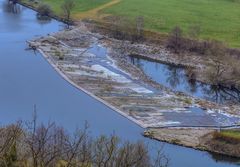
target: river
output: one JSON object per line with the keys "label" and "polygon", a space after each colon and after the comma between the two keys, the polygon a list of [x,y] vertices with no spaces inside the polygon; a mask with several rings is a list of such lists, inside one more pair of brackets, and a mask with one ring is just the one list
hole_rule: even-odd
{"label": "river", "polygon": [[153,61],[147,59],[139,58],[139,57],[135,55],[136,56],[129,56],[129,62],[130,62],[138,67],[143,70],[145,74],[146,74],[153,80],[164,86],[169,88],[173,90],[183,92],[193,96],[201,98],[218,103],[224,104],[231,103],[240,103],[240,90],[239,90],[235,88],[229,88],[221,86],[216,86],[189,79],[187,75],[187,71],[182,67],[175,66]]}
{"label": "river", "polygon": [[[141,133],[143,129],[110,109],[104,105],[80,91],[61,78],[40,54],[26,49],[27,47],[26,41],[36,37],[43,36],[63,29],[64,25],[57,21],[53,20],[45,22],[36,20],[36,13],[29,9],[19,6],[14,9],[9,7],[5,0],[0,0],[0,113],[1,117],[0,121],[1,125],[6,125],[20,119],[25,120],[31,120],[33,112],[33,106],[36,105],[37,107],[38,120],[42,122],[54,121],[69,130],[71,130],[78,126],[82,126],[86,120],[90,125],[90,131],[93,136],[104,134],[108,135],[114,132],[123,139],[132,140],[130,141],[142,140],[149,144],[149,147],[157,147],[163,143],[142,137]],[[206,152],[198,151],[183,147],[168,144],[164,144],[164,153],[170,157],[170,167],[230,167],[238,166],[236,161],[230,158],[218,156],[214,156]]]}

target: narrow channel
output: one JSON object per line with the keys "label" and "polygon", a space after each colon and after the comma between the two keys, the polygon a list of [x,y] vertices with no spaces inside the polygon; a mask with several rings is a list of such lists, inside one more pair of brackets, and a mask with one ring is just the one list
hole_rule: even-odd
{"label": "narrow channel", "polygon": [[[46,35],[63,29],[64,25],[56,20],[46,21],[41,21],[37,20],[35,12],[22,6],[9,6],[5,0],[0,0],[0,117],[1,115],[0,125],[6,125],[20,119],[29,121],[32,117],[34,103],[37,107],[38,120],[42,122],[54,121],[69,130],[73,129],[84,124],[85,121],[89,121],[91,134],[94,136],[101,134],[110,134],[115,133],[123,139],[132,140],[130,141],[142,140],[149,144],[149,147],[157,147],[164,143],[148,139],[141,136],[143,129],[110,109],[101,103],[90,97],[84,93],[78,90],[60,77],[40,54],[26,49],[27,47],[26,40]],[[234,167],[238,166],[238,160],[230,158],[212,155],[206,152],[198,151],[183,147],[168,144],[164,144],[164,153],[170,157],[170,167],[201,167],[205,166],[214,167]]]}
{"label": "narrow channel", "polygon": [[139,58],[139,57],[135,55],[136,56],[131,55],[133,56],[129,56],[129,61],[133,64],[138,67],[142,70],[152,79],[160,84],[165,86],[175,91],[178,91],[186,93],[193,96],[205,99],[211,101],[219,103],[240,103],[240,92],[238,89],[219,86],[210,85],[208,84],[189,79],[184,68],[153,61],[147,59]]}

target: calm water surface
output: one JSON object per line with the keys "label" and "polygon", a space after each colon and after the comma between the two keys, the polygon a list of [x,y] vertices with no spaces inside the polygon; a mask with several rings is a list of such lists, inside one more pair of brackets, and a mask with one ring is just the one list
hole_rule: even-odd
{"label": "calm water surface", "polygon": [[[156,147],[162,143],[144,138],[139,134],[144,130],[111,110],[107,107],[73,87],[60,77],[44,59],[40,54],[25,50],[27,46],[25,41],[37,37],[61,30],[64,26],[60,23],[53,20],[49,22],[41,22],[36,19],[36,13],[28,9],[21,7],[14,9],[8,7],[4,0],[0,0],[0,118],[1,126],[15,121],[19,119],[28,120],[32,119],[33,107],[35,103],[37,106],[37,110],[39,121],[46,122],[50,120],[55,121],[59,124],[70,130],[79,125],[83,125],[85,119],[89,122],[92,135],[106,134],[110,134],[114,132],[122,138],[134,141],[139,140],[143,140],[148,143],[152,147]],[[171,158],[171,167],[222,167],[237,166],[237,162],[235,162],[231,159],[222,158],[218,156],[214,156],[207,153],[173,145],[165,144],[164,149],[165,153]],[[19,13],[12,13],[17,11]]]}
{"label": "calm water surface", "polygon": [[183,68],[152,61],[145,59],[139,58],[135,56],[130,56],[129,58],[131,63],[139,67],[140,68],[149,76],[155,81],[171,89],[176,91],[180,91],[191,95],[209,100],[214,102],[221,103],[239,103],[240,105],[240,90],[233,88],[229,88],[211,85],[192,80],[189,79],[186,74],[186,70]]}

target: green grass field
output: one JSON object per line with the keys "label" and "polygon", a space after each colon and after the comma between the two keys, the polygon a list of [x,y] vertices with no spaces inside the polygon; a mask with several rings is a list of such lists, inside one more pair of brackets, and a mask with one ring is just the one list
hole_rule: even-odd
{"label": "green grass field", "polygon": [[[75,0],[76,4],[75,2],[76,5],[73,12],[76,13],[81,12],[85,12],[85,11],[93,9],[99,6],[111,1],[112,0]],[[45,3],[47,3],[51,5],[54,11],[57,11],[55,12],[60,13],[61,9],[61,4],[65,1],[63,0],[41,0]]]}
{"label": "green grass field", "polygon": [[[85,11],[93,9],[99,6],[111,1],[112,0],[75,0],[75,3],[76,5],[73,11],[73,13],[85,12]],[[58,13],[56,14],[61,14],[61,5],[63,4],[64,0],[41,0],[41,2],[45,3],[50,5],[54,12]]]}
{"label": "green grass field", "polygon": [[[124,16],[134,19],[138,16],[143,16],[145,19],[145,28],[148,30],[164,33],[168,33],[176,26],[181,27],[186,36],[191,28],[192,27],[198,27],[200,31],[199,39],[213,39],[222,41],[232,47],[236,47],[240,48],[240,0],[120,0],[119,3],[103,9],[100,13],[106,14]],[[76,0],[76,6],[73,12],[74,16],[78,19],[77,14],[83,14],[87,11],[105,4],[114,0]],[[50,5],[56,14],[61,14],[61,5],[64,0],[41,0],[42,2]],[[87,17],[92,15],[88,13]],[[93,13],[94,16],[99,14]],[[30,0],[22,0],[26,2]]]}
{"label": "green grass field", "polygon": [[145,25],[147,29],[159,32],[167,33],[171,31],[174,26],[179,26],[183,29],[185,34],[189,31],[190,27],[196,26],[200,27],[200,39],[214,39],[219,40],[224,42],[232,47],[240,47],[240,0],[123,0],[118,4],[113,6],[102,11],[104,13],[125,16],[129,17],[133,19],[137,16],[144,16],[145,20]]}

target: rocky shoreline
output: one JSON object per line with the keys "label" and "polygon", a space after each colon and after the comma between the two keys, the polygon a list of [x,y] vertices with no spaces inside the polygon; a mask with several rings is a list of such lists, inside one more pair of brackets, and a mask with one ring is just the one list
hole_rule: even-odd
{"label": "rocky shoreline", "polygon": [[[126,55],[134,54],[138,54],[151,56],[149,46],[142,44],[131,44],[125,40],[120,46],[120,41],[109,38],[100,34],[90,32],[87,27],[82,25],[71,30],[64,31],[45,37],[40,38],[29,42],[30,46],[38,49],[59,74],[70,83],[87,94],[95,98],[127,118],[144,128],[158,130],[162,135],[158,133],[151,133],[147,136],[148,130],[145,136],[159,140],[175,144],[179,144],[203,150],[213,151],[206,145],[199,147],[199,144],[192,144],[185,141],[178,132],[180,132],[179,129],[170,133],[161,132],[162,130],[166,130],[170,127],[192,126],[196,127],[209,126],[213,128],[202,128],[198,131],[194,128],[187,128],[186,132],[194,131],[194,133],[185,134],[190,137],[185,140],[188,141],[193,137],[198,139],[207,134],[214,132],[218,127],[231,126],[238,126],[240,122],[239,105],[226,106],[214,103],[180,93],[172,91],[154,82],[136,67],[127,62]],[[175,58],[168,54],[166,50],[162,49],[158,60],[168,63],[173,63],[176,65],[182,64]],[[176,137],[167,137],[168,134]],[[200,117],[197,112],[201,112]],[[195,109],[199,110],[196,112]]]}

